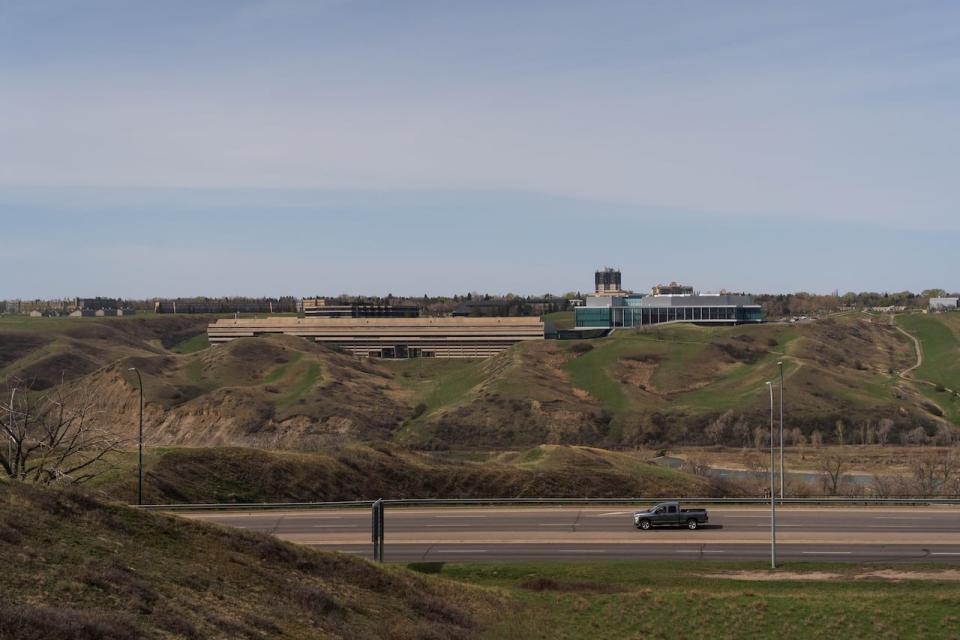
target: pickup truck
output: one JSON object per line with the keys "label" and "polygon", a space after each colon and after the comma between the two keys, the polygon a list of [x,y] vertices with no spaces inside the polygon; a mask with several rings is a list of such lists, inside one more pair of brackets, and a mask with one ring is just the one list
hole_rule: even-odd
{"label": "pickup truck", "polygon": [[707,511],[703,509],[681,509],[679,502],[673,501],[658,504],[644,511],[640,511],[633,514],[634,524],[638,529],[645,530],[658,526],[683,526],[691,530],[697,529],[699,525],[707,523],[708,519]]}

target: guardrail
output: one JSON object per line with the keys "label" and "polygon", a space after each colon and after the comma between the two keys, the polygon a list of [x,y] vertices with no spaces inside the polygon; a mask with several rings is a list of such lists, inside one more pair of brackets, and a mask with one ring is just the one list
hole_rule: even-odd
{"label": "guardrail", "polygon": [[[568,505],[646,505],[675,500],[690,504],[715,505],[770,505],[770,498],[692,498],[658,497],[634,497],[630,498],[483,498],[461,499],[383,499],[383,504],[387,506],[421,506],[542,505],[555,506]],[[223,503],[201,504],[150,504],[137,507],[147,510],[176,511],[259,510],[325,509],[336,508],[371,507],[377,500],[276,503]],[[818,497],[776,498],[777,505],[858,505],[862,506],[905,505],[960,505],[960,498],[928,498],[922,497],[896,498]]]}

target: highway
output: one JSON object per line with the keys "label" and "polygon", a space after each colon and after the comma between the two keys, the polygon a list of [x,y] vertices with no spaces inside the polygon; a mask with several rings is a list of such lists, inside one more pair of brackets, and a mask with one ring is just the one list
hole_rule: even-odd
{"label": "highway", "polygon": [[[385,518],[385,558],[395,562],[546,559],[669,559],[766,559],[770,552],[770,510],[753,507],[708,507],[710,523],[697,530],[663,529],[642,532],[632,527],[632,507],[605,507],[387,508]],[[960,563],[960,507],[782,507],[777,510],[778,558],[785,560],[877,562],[935,562]],[[307,510],[179,513],[183,517],[269,533],[290,541],[319,548],[372,557],[369,509],[340,509],[336,510]]]}

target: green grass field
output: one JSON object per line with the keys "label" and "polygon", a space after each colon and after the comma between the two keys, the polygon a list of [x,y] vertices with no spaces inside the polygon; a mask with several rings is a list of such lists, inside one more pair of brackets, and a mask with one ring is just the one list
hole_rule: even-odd
{"label": "green grass field", "polygon": [[960,638],[960,582],[912,579],[901,581],[856,576],[886,569],[905,574],[943,570],[935,567],[830,565],[798,563],[779,570],[797,574],[817,572],[830,576],[819,580],[734,580],[729,575],[740,572],[755,578],[771,575],[765,563],[723,563],[700,561],[618,561],[614,562],[538,562],[410,565],[413,569],[458,581],[498,589],[520,607],[522,615],[505,616],[483,635],[490,638],[548,638],[552,640],[607,638],[670,638],[679,636],[705,638]]}
{"label": "green grass field", "polygon": [[944,313],[940,314],[903,314],[896,317],[898,325],[919,339],[923,349],[923,364],[914,372],[916,376],[955,390],[960,390],[960,314]]}
{"label": "green grass field", "polygon": [[180,342],[173,346],[170,350],[176,353],[183,354],[193,353],[204,350],[210,346],[208,335],[205,333],[201,333]]}

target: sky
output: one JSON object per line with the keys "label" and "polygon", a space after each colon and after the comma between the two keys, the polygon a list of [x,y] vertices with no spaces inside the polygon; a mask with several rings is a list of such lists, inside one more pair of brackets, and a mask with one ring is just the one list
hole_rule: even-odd
{"label": "sky", "polygon": [[960,289],[957,248],[960,243],[960,3],[915,1],[823,2],[548,1],[176,0],[0,0],[0,298],[89,296],[447,294],[470,291],[533,294],[591,289],[594,268],[620,267],[625,286],[641,291],[658,282],[677,280],[701,289],[762,292]]}

